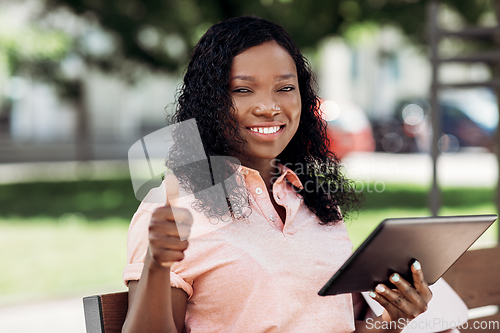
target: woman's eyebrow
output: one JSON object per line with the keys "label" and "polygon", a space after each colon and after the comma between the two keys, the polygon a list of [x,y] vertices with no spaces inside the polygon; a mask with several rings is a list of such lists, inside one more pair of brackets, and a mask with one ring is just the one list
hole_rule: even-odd
{"label": "woman's eyebrow", "polygon": [[294,74],[289,73],[291,74],[286,74],[278,76],[276,79],[277,82],[284,81],[292,78],[296,78],[297,76]]}
{"label": "woman's eyebrow", "polygon": [[[244,75],[237,75],[235,76],[230,78],[229,81],[238,80],[240,80],[252,82],[257,82],[256,78],[252,76]],[[296,78],[297,76],[294,74],[293,74],[289,73],[291,74],[286,74],[280,75],[276,77],[275,81],[278,82],[284,81],[292,78]]]}
{"label": "woman's eyebrow", "polygon": [[230,81],[238,79],[241,80],[252,82],[256,82],[256,80],[255,78],[251,76],[242,75],[238,75],[233,77],[232,78],[231,76]]}

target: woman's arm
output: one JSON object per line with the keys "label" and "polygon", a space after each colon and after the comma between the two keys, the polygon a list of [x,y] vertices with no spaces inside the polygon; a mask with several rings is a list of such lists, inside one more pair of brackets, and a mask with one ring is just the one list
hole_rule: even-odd
{"label": "woman's arm", "polygon": [[[182,289],[170,287],[170,268],[167,272],[156,271],[147,267],[146,263],[140,281],[129,281],[129,307],[126,320],[122,332],[173,332],[177,333],[183,331],[188,296]],[[172,319],[175,326],[176,330],[173,330]],[[168,270],[162,267],[161,269]]]}
{"label": "woman's arm", "polygon": [[183,331],[187,300],[187,294],[182,290],[170,287],[170,267],[176,262],[184,259],[184,251],[188,246],[187,240],[192,222],[192,216],[188,210],[171,206],[170,203],[178,197],[178,183],[175,175],[167,175],[165,182],[168,200],[165,206],[157,209],[153,212],[149,226],[149,244],[140,280],[129,282],[129,306],[127,316],[121,332],[126,333],[143,332],[154,333],[159,332],[178,333]]}

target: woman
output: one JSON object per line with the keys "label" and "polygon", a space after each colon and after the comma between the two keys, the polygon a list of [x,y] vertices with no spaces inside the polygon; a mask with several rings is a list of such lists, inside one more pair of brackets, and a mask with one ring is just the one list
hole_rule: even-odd
{"label": "woman", "polygon": [[[219,23],[209,29],[196,46],[185,76],[175,119],[178,123],[195,117],[207,156],[230,156],[238,159],[242,164],[223,163],[215,169],[224,176],[237,175],[222,186],[221,196],[206,190],[214,179],[199,163],[174,170],[183,191],[193,194],[177,199],[179,190],[176,176],[168,175],[157,192],[166,192],[167,206],[142,203],[132,221],[129,233],[129,262],[124,272],[124,278],[129,287],[129,309],[123,332],[279,332],[334,332],[369,331],[363,321],[355,322],[352,298],[349,294],[325,297],[317,296],[319,289],[350,255],[352,247],[342,219],[359,202],[351,185],[339,172],[337,159],[327,150],[325,125],[317,111],[318,100],[312,86],[313,81],[309,67],[290,37],[279,25],[258,18],[242,17]],[[395,275],[392,280],[399,290],[393,290],[381,285],[370,295],[387,309],[378,321],[387,322],[413,318],[426,309],[431,293],[423,278],[422,270],[412,266],[414,286]],[[185,157],[189,139],[177,132],[177,142],[166,165],[174,165]],[[391,327],[380,331],[399,332],[401,327]],[[181,240],[191,231],[191,243]],[[227,206],[220,205],[221,200],[227,200]]]}

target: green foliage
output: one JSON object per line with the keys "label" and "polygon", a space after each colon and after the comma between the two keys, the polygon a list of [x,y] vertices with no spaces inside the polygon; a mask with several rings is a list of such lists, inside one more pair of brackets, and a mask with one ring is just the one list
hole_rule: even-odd
{"label": "green foliage", "polygon": [[121,180],[89,181],[24,183],[0,185],[0,216],[7,217],[32,217],[39,216],[59,218],[65,214],[77,213],[82,214],[91,220],[113,216],[129,220],[139,205],[139,201],[135,198],[130,179]]}
{"label": "green foliage", "polygon": [[[386,185],[382,192],[378,193],[373,187],[368,191],[364,191],[365,200],[364,209],[382,209],[393,208],[412,209],[427,208],[428,204],[429,188],[413,185]],[[495,195],[495,188],[444,188],[442,191],[442,202],[443,206],[452,208],[459,207],[471,207],[490,203],[493,204]],[[377,187],[378,191],[382,188]]]}
{"label": "green foliage", "polygon": [[[116,180],[29,183],[9,184],[0,185],[0,217],[20,217],[24,218],[39,217],[59,218],[69,214],[83,214],[88,220],[112,217],[111,216],[129,220],[139,205],[139,201],[136,199],[129,179],[114,179]],[[413,185],[385,184],[383,187],[363,184],[365,200],[363,204],[363,210],[406,209],[427,209],[429,188]],[[451,208],[470,207],[493,203],[495,192],[493,188],[444,188],[443,193],[443,206]]]}
{"label": "green foliage", "polygon": [[5,74],[18,74],[22,68],[29,67],[33,75],[33,69],[51,72],[56,67],[70,49],[71,45],[71,41],[68,35],[61,31],[52,29],[42,29],[34,24],[18,28],[15,22],[8,21],[8,18],[0,14],[0,18],[3,22],[0,25],[0,62],[6,64]]}
{"label": "green foliage", "polygon": [[[117,57],[119,53],[125,58],[143,63],[155,68],[172,71],[184,68],[189,51],[209,26],[225,19],[245,15],[254,15],[280,23],[288,30],[299,46],[304,49],[316,46],[319,41],[327,36],[345,33],[350,26],[371,22],[395,25],[416,42],[424,44],[426,32],[426,7],[429,0],[270,0],[250,1],[228,0],[168,0],[162,1],[112,0],[108,1],[86,0],[46,0],[48,14],[60,7],[69,8],[78,15],[96,19],[102,27],[118,40],[116,52],[112,54],[106,59],[100,59],[100,64],[111,67],[121,68]],[[472,24],[478,22],[483,14],[492,9],[492,0],[444,0],[443,2],[456,11],[468,22]],[[92,58],[87,55],[86,59],[91,62]]]}

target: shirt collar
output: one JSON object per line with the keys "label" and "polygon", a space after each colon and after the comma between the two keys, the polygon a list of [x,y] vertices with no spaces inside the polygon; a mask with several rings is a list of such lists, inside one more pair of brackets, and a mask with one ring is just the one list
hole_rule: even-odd
{"label": "shirt collar", "polygon": [[[303,186],[299,178],[294,171],[293,171],[289,168],[281,164],[277,164],[278,167],[280,171],[280,176],[276,179],[275,183],[278,183],[282,181],[286,178],[291,184],[300,189],[303,189]],[[242,174],[250,174],[261,177],[259,171],[240,165],[238,169]]]}

